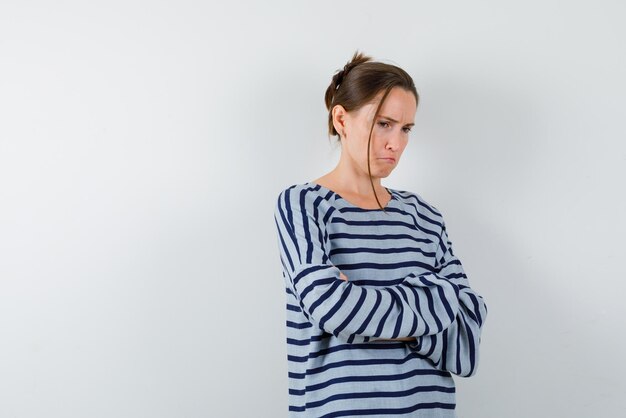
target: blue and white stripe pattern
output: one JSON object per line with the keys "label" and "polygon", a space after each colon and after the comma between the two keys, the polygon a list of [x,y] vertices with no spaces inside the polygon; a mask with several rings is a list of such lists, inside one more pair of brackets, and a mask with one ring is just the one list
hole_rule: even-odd
{"label": "blue and white stripe pattern", "polygon": [[[481,329],[488,313],[483,297],[471,289],[460,261],[454,254],[441,213],[416,193],[387,189],[393,195],[385,209],[360,209],[326,187],[310,182],[290,186],[279,194],[274,212],[286,294],[286,318],[290,417],[348,417],[363,416],[456,417],[455,385],[451,374],[467,377],[477,373]],[[401,337],[415,337],[414,341],[382,341]],[[348,277],[348,281],[340,280],[340,271]]]}

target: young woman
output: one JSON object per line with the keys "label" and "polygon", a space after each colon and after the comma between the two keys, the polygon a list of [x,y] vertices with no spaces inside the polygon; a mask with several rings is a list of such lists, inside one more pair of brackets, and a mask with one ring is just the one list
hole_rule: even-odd
{"label": "young woman", "polygon": [[288,371],[289,387],[289,417],[353,417],[358,416],[455,417],[455,385],[451,374],[467,377],[477,372],[481,330],[488,313],[483,297],[471,288],[461,263],[454,253],[441,212],[417,193],[383,187],[380,182],[396,167],[407,144],[418,101],[418,95],[411,76],[397,66],[373,61],[357,51],[343,69],[335,74],[325,96],[330,134],[340,136],[341,158],[335,169],[312,182],[292,185],[279,193],[274,214],[286,293]]}

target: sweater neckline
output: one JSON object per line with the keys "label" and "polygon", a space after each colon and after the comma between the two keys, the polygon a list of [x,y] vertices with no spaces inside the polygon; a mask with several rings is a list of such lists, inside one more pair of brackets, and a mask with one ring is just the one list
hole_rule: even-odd
{"label": "sweater neckline", "polygon": [[[326,187],[314,182],[308,182],[307,185],[315,188],[320,189],[333,194],[337,198],[342,199],[347,206],[357,209],[361,211],[369,212],[374,211],[382,212],[381,208],[375,208],[369,209],[360,207],[354,204],[347,200],[338,193]],[[389,209],[393,201],[398,199],[393,188],[392,189],[385,187],[391,197],[387,203],[384,207],[385,210]]]}

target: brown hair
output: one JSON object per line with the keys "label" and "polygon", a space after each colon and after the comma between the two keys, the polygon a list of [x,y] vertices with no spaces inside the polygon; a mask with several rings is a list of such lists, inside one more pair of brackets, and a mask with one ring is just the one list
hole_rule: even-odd
{"label": "brown hair", "polygon": [[419,96],[411,76],[405,71],[395,65],[373,61],[371,57],[365,55],[357,50],[350,61],[333,75],[331,83],[325,93],[325,103],[328,110],[328,135],[336,135],[341,140],[339,133],[335,129],[333,122],[332,110],[336,104],[344,107],[346,111],[356,111],[373,100],[379,92],[384,91],[375,113],[368,139],[368,171],[374,195],[380,208],[385,211],[376,194],[372,178],[369,159],[371,138],[376,119],[386,98],[393,87],[400,87],[414,94],[416,101],[416,106],[419,102]]}

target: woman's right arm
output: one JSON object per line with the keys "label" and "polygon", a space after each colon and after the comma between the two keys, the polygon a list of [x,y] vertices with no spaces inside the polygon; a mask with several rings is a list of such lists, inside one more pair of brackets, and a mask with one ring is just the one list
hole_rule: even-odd
{"label": "woman's right arm", "polygon": [[[383,338],[372,340],[373,341],[401,341],[412,342],[416,342],[416,337],[399,337],[401,338],[385,339],[381,339]],[[348,281],[348,277],[342,272],[340,272],[340,278],[345,281]]]}
{"label": "woman's right arm", "polygon": [[292,187],[281,192],[276,203],[274,215],[277,229],[280,257],[285,274],[286,284],[296,297],[303,312],[309,321],[328,332],[349,342],[365,342],[375,338],[387,339],[408,338],[436,334],[447,328],[456,317],[459,307],[459,288],[454,283],[434,273],[410,274],[398,285],[377,289],[358,286],[351,282],[342,280],[340,270],[330,263],[328,253],[329,241],[321,218],[327,218],[331,213],[319,214],[319,204],[322,198],[304,189]]}

